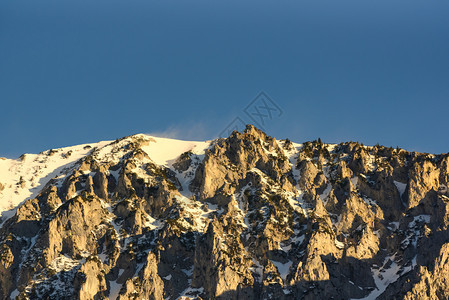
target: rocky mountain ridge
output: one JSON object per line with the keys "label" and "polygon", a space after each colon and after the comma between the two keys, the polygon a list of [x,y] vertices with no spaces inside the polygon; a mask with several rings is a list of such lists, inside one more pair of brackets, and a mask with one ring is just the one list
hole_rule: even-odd
{"label": "rocky mountain ridge", "polygon": [[[449,154],[433,155],[377,146],[369,147],[353,142],[330,145],[317,141],[295,144],[288,140],[278,141],[249,124],[243,133],[235,132],[228,138],[202,143],[176,143],[144,135],[136,135],[113,141],[70,149],[49,150],[37,157],[38,162],[70,160],[54,170],[32,169],[42,176],[32,180],[24,175],[6,183],[0,178],[0,201],[4,202],[15,195],[29,199],[2,215],[0,234],[0,299],[7,299],[209,299],[449,299],[448,279],[449,217],[447,186],[449,178]],[[9,170],[19,168],[11,163]]]}

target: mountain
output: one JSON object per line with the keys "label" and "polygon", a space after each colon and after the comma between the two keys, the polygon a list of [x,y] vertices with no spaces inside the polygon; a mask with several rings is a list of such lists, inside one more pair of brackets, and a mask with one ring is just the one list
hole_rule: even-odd
{"label": "mountain", "polygon": [[277,140],[249,124],[243,133],[233,132],[229,138],[203,142],[192,142],[153,137],[139,134],[112,141],[50,150],[34,155],[25,153],[18,160],[0,159],[0,299],[335,299],[449,299],[449,211],[447,185],[449,178],[449,154],[434,155],[378,146],[365,146],[358,143],[324,144],[321,140],[296,144],[288,140]]}

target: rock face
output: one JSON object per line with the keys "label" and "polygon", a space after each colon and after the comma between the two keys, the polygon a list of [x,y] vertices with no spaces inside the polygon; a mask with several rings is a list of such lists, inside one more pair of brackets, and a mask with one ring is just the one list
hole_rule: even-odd
{"label": "rock face", "polygon": [[[228,138],[211,141],[201,153],[190,149],[164,164],[158,164],[151,147],[156,140],[144,135],[130,136],[92,149],[84,147],[87,154],[42,187],[38,193],[21,204],[10,218],[3,221],[0,231],[0,298],[37,299],[350,299],[449,299],[449,199],[447,189],[449,177],[449,156],[424,154],[380,146],[368,147],[354,142],[331,145],[317,141],[295,144],[287,140],[278,141],[249,124],[243,133],[235,132]],[[70,156],[53,149],[47,156]],[[24,178],[16,178],[20,186],[29,186]]]}

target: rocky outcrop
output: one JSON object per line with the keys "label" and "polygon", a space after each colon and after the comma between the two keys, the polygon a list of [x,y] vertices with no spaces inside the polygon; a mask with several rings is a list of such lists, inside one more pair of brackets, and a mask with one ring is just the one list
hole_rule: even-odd
{"label": "rocky outcrop", "polygon": [[73,284],[76,292],[75,294],[78,299],[101,299],[105,297],[107,287],[103,272],[102,264],[97,257],[89,257],[87,261],[83,264],[76,274],[75,279]]}
{"label": "rocky outcrop", "polygon": [[3,295],[8,295],[11,290],[12,290],[13,286],[13,281],[11,269],[14,262],[14,256],[10,248],[5,242],[0,247],[0,274],[3,274],[0,278],[0,293]]}
{"label": "rocky outcrop", "polygon": [[131,299],[136,297],[139,298],[153,300],[160,300],[164,299],[163,295],[164,285],[162,280],[158,274],[158,269],[156,256],[150,252],[147,257],[145,265],[139,273],[139,277],[135,278],[129,278],[125,283],[124,293],[120,294],[118,299]]}
{"label": "rocky outcrop", "polygon": [[[223,228],[219,221],[216,219],[210,223],[204,236],[198,239],[195,251],[195,259],[194,263],[192,287],[203,288],[207,298],[212,299],[228,299],[247,298],[251,296],[245,288],[253,285],[254,280],[249,269],[252,264],[251,258],[247,255],[243,245],[237,236],[230,236]],[[226,225],[231,227],[236,226],[232,222]]]}

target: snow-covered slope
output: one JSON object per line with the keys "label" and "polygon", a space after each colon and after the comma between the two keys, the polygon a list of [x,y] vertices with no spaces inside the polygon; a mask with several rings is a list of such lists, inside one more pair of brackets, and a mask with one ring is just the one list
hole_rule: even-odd
{"label": "snow-covered slope", "polygon": [[[17,207],[26,200],[35,197],[51,179],[63,179],[79,161],[96,150],[101,158],[110,159],[111,147],[112,141],[102,141],[95,143],[85,144],[68,147],[47,150],[37,154],[23,154],[19,159],[14,159],[0,158],[0,224],[13,215]],[[148,154],[152,161],[158,165],[170,167],[173,162],[184,152],[189,151],[197,155],[204,155],[204,151],[210,145],[210,141],[201,142],[180,140],[151,136],[143,134],[137,134],[127,139],[142,138],[149,141],[148,145],[141,148]]]}
{"label": "snow-covered slope", "polygon": [[86,144],[44,151],[38,154],[23,154],[19,159],[12,159],[0,158],[0,184],[4,187],[0,192],[0,212],[2,216],[2,220],[14,214],[15,208],[24,201],[37,195],[44,186],[53,178],[64,176],[69,169],[74,166],[75,162],[84,157],[92,151],[93,147],[102,147],[110,142],[98,142],[100,143]]}

